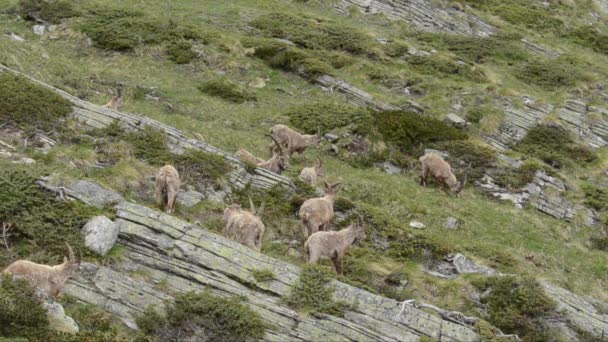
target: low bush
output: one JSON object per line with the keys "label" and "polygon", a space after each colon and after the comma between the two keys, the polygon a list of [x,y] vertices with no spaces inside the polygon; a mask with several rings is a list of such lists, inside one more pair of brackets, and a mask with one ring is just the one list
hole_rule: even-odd
{"label": "low bush", "polygon": [[36,294],[36,290],[26,280],[20,279],[13,280],[11,276],[5,275],[0,277],[0,337],[17,337],[33,339],[43,337],[48,334],[49,326],[49,322],[47,318],[46,311],[42,306],[42,301]]}
{"label": "low bush", "polygon": [[469,122],[476,124],[480,123],[484,117],[491,116],[499,116],[504,115],[504,112],[500,109],[492,105],[478,105],[480,106],[475,106],[469,109],[466,114],[466,117]]}
{"label": "low bush", "polygon": [[464,140],[468,138],[467,134],[451,126],[440,120],[417,114],[412,112],[400,111],[382,111],[371,115],[370,119],[359,125],[357,131],[366,133],[372,136],[377,135],[386,142],[394,145],[398,147],[403,151],[411,151],[422,146],[434,143],[445,141]]}
{"label": "low bush", "polygon": [[533,278],[517,278],[513,276],[505,276],[501,277],[492,277],[475,280],[471,283],[482,292],[491,289],[490,295],[482,299],[482,303],[488,304],[488,321],[506,333],[515,333],[525,340],[533,341],[548,340],[547,330],[542,320],[545,317],[555,313],[556,305],[544,292],[541,286]]}
{"label": "low bush", "polygon": [[152,306],[148,307],[136,320],[143,334],[161,341],[178,340],[186,338],[194,340],[223,341],[240,341],[259,340],[264,337],[267,326],[258,314],[242,303],[242,299],[238,297],[227,298],[216,296],[207,291],[197,293],[192,292],[176,294],[175,301],[166,303],[165,313],[160,313]]}
{"label": "low bush", "polygon": [[438,57],[416,56],[410,56],[406,59],[408,63],[414,71],[427,75],[441,77],[457,77],[466,79],[477,82],[486,82],[487,80],[485,74],[481,71],[473,68],[465,63],[459,63]]}
{"label": "low bush", "polygon": [[519,169],[511,168],[503,170],[502,172],[494,176],[494,179],[497,184],[510,190],[518,190],[533,181],[538,170],[544,170],[551,173],[551,169],[537,159],[531,158],[523,162]]}
{"label": "low bush", "polygon": [[271,280],[275,279],[274,273],[269,269],[256,270],[258,269],[252,271],[253,275],[253,276],[257,282],[262,282]]}
{"label": "low bush", "polygon": [[603,33],[597,28],[593,26],[587,25],[571,31],[564,36],[573,40],[577,43],[585,47],[590,48],[599,53],[608,54],[608,34]]}
{"label": "low bush", "polygon": [[331,101],[319,102],[293,107],[287,110],[287,115],[290,119],[290,123],[304,132],[310,134],[314,134],[320,131],[324,133],[336,128],[344,127],[350,125],[356,125],[368,119],[369,111],[364,108]]}
{"label": "low bush", "polygon": [[582,187],[585,195],[585,199],[584,204],[597,210],[604,211],[608,206],[608,192],[603,188],[598,187],[591,184],[586,184]]}
{"label": "low bush", "polygon": [[391,240],[388,252],[390,256],[402,260],[417,260],[424,262],[444,259],[449,254],[454,252],[453,248],[446,244],[435,239],[415,234],[395,234],[394,236],[390,236]]}
{"label": "low bush", "polygon": [[373,53],[376,44],[370,36],[356,28],[346,26],[327,20],[306,15],[298,15],[276,12],[263,15],[253,20],[250,24],[261,31],[265,36],[270,37],[286,39],[292,42],[301,48],[315,50],[323,49],[328,50],[338,50],[360,55],[368,55]]}
{"label": "low bush", "polygon": [[558,169],[575,165],[577,163],[584,163],[592,161],[597,158],[596,154],[588,147],[574,140],[570,133],[564,129],[557,126],[539,125],[529,130],[526,136],[513,147],[518,151],[530,156],[536,157],[553,167]]}
{"label": "low bush", "polygon": [[20,0],[17,6],[17,13],[26,19],[31,20],[40,19],[53,24],[58,24],[63,19],[77,16],[80,14],[75,9],[72,1],[64,0]]}
{"label": "low bush", "polygon": [[342,316],[344,312],[349,307],[344,303],[334,301],[334,294],[335,288],[328,283],[333,279],[332,273],[322,266],[315,264],[307,264],[302,267],[299,281],[293,285],[290,296],[285,298],[285,302],[292,307],[297,310],[314,313],[319,312],[338,316]]}
{"label": "low bush", "polygon": [[26,130],[41,130],[46,132],[59,130],[63,125],[63,120],[72,110],[71,103],[59,95],[39,85],[33,83],[22,77],[14,75],[5,72],[0,74],[0,121],[10,123]]}
{"label": "low bush", "polygon": [[197,57],[197,53],[192,50],[192,43],[188,41],[184,40],[180,40],[172,43],[167,47],[167,52],[171,60],[178,64],[188,64]]}
{"label": "low bush", "polygon": [[572,60],[567,60],[564,58],[553,60],[542,60],[538,59],[523,63],[514,68],[514,76],[525,83],[539,86],[547,90],[553,90],[561,88],[570,87],[576,84],[576,82],[582,78],[582,74],[578,67],[572,64]]}
{"label": "low bush", "polygon": [[475,8],[487,11],[502,18],[509,23],[516,25],[523,25],[531,29],[546,31],[558,32],[564,27],[564,22],[547,8],[542,7],[540,4],[523,0],[511,0],[507,1],[495,0],[486,0],[482,1],[476,0],[463,0],[461,1]]}
{"label": "low bush", "polygon": [[209,95],[222,98],[223,99],[235,103],[242,103],[248,101],[256,101],[258,97],[253,93],[236,83],[226,78],[222,77],[209,80],[202,83],[198,88],[202,92]]}

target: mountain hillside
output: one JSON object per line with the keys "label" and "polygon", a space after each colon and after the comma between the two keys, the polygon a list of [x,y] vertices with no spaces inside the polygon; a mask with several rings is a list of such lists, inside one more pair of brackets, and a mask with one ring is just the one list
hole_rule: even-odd
{"label": "mountain hillside", "polygon": [[[0,277],[0,340],[151,341],[282,340],[423,341],[517,340],[534,341],[603,341],[608,331],[608,83],[608,5],[607,1],[441,0],[284,0],[212,1],[0,0],[0,224],[0,270],[19,259],[55,266],[63,260],[68,242],[82,261],[58,298],[46,298],[22,280]],[[346,250],[343,275],[336,275],[331,260],[308,266],[298,211],[304,200],[322,195],[324,182],[339,183],[332,231],[362,221],[367,236]],[[322,138],[320,143],[292,156],[281,175],[238,157],[241,148],[265,160],[271,157],[269,130],[279,123]],[[222,236],[225,207],[237,203],[249,209],[249,203],[265,206],[260,218],[265,226],[260,253]],[[433,181],[421,187],[419,157],[432,151],[443,156],[465,188],[457,196]],[[175,165],[182,179],[175,212],[167,215],[155,204],[155,174],[165,164]],[[298,179],[301,169],[323,163],[324,173],[315,187]],[[59,326],[49,308],[64,308]]]}

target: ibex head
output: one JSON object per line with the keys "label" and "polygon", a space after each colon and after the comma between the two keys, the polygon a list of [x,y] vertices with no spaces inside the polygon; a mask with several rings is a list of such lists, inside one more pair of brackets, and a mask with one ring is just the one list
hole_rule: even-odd
{"label": "ibex head", "polygon": [[68,276],[73,272],[79,267],[81,262],[80,258],[76,258],[73,250],[71,246],[66,242],[65,244],[66,244],[68,251],[68,257],[64,256],[64,258],[62,266],[64,271]]}
{"label": "ibex head", "polygon": [[324,183],[325,187],[324,192],[325,190],[325,195],[336,195],[341,185],[341,183],[337,183],[331,184],[325,181]]}

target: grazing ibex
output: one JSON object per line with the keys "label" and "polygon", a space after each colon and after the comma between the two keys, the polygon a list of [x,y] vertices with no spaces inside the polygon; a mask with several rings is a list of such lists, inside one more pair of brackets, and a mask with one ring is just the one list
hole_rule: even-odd
{"label": "grazing ibex", "polygon": [[161,167],[155,178],[156,186],[155,193],[157,205],[161,208],[166,205],[166,213],[173,213],[175,209],[175,202],[180,186],[180,181],[178,172],[172,165],[166,165]]}
{"label": "grazing ibex", "polygon": [[[454,174],[452,173],[450,165],[438,155],[434,153],[430,153],[420,157],[419,160],[422,165],[422,174],[420,178],[420,185],[426,186],[427,177],[431,176],[440,184],[440,188],[443,189],[444,184],[447,185],[452,193],[458,194],[462,191],[464,184],[457,180]],[[466,176],[465,181],[466,183]]]}
{"label": "grazing ibex", "polygon": [[317,184],[318,178],[324,176],[323,163],[321,159],[322,158],[318,158],[318,165],[313,167],[309,167],[303,168],[298,178],[303,182],[313,186]]}
{"label": "grazing ibex", "polygon": [[29,281],[32,285],[41,290],[51,297],[56,297],[62,290],[67,280],[80,265],[80,261],[75,258],[74,253],[70,245],[66,243],[68,250],[68,258],[64,257],[64,262],[58,265],[52,266],[42,264],[38,264],[27,260],[18,260],[9,265],[2,273],[12,275],[19,278],[23,278]]}
{"label": "grazing ibex", "polygon": [[285,152],[274,136],[269,135],[274,142],[274,148],[272,152],[272,156],[269,160],[258,163],[257,164],[258,167],[266,169],[278,174],[281,174],[289,165],[289,155],[285,153]]}
{"label": "grazing ibex", "polygon": [[309,235],[316,233],[322,227],[324,231],[329,226],[334,216],[333,206],[337,193],[339,189],[340,183],[330,184],[324,181],[325,187],[325,195],[320,198],[315,198],[309,199],[304,202],[299,210],[298,215],[303,224],[303,229],[304,239],[308,239]]}
{"label": "grazing ibex", "polygon": [[291,157],[295,152],[301,155],[308,146],[318,145],[321,141],[320,133],[312,135],[302,134],[282,124],[276,124],[270,130],[270,134],[275,137],[278,142],[274,142],[277,144],[281,144],[287,148],[287,154]]}
{"label": "grazing ibex", "polygon": [[240,149],[236,152],[235,156],[241,160],[248,163],[256,165],[257,165],[266,161],[262,159],[257,157],[250,152],[244,149]]}
{"label": "grazing ibex", "polygon": [[233,204],[227,207],[224,211],[224,216],[225,226],[222,233],[226,237],[258,251],[260,251],[262,246],[262,239],[265,228],[264,224],[259,217],[262,213],[264,204],[256,211],[252,200],[249,197],[250,207],[250,211],[244,210],[237,204]]}
{"label": "grazing ibex", "polygon": [[115,94],[113,95],[111,100],[102,107],[104,107],[109,108],[114,110],[118,110],[122,105],[123,104],[122,91],[122,87],[118,87]]}
{"label": "grazing ibex", "polygon": [[343,274],[343,259],[347,249],[356,241],[365,239],[365,227],[360,217],[359,222],[351,225],[347,228],[337,232],[331,231],[322,231],[312,234],[305,243],[304,247],[308,263],[316,263],[321,259],[331,259],[334,265],[336,273],[339,275]]}

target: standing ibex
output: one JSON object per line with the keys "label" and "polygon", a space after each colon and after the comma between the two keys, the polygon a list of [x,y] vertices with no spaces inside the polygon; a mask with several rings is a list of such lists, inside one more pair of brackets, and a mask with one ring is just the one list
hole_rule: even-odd
{"label": "standing ibex", "polygon": [[287,154],[291,157],[295,152],[301,155],[308,146],[318,145],[321,141],[321,137],[319,133],[314,135],[301,134],[286,126],[281,124],[276,124],[270,130],[270,134],[275,137],[278,142],[275,144],[281,144],[287,148]]}
{"label": "standing ibex", "polygon": [[122,105],[123,104],[122,91],[122,87],[118,87],[115,94],[113,95],[111,100],[102,107],[104,107],[109,108],[114,110],[118,110]]}
{"label": "standing ibex", "polygon": [[[434,153],[430,153],[420,157],[419,160],[422,164],[422,174],[420,178],[420,184],[426,186],[427,177],[431,176],[440,184],[440,188],[443,189],[444,184],[447,185],[452,193],[458,194],[462,191],[464,184],[457,180],[454,174],[452,173],[450,165],[446,162],[438,155]],[[465,181],[466,183],[466,176]]]}
{"label": "standing ibex", "polygon": [[324,176],[323,163],[321,159],[322,158],[318,158],[318,165],[313,167],[309,167],[303,168],[298,178],[303,182],[313,186],[317,184],[318,178]]}
{"label": "standing ibex", "polygon": [[180,181],[178,172],[172,165],[166,165],[161,167],[155,178],[156,186],[155,193],[157,205],[161,208],[166,205],[166,213],[173,213],[175,209],[175,202],[180,186]]}
{"label": "standing ibex", "polygon": [[23,278],[31,282],[33,286],[43,291],[50,297],[55,297],[60,293],[68,279],[79,266],[81,262],[75,258],[74,253],[70,245],[66,243],[68,250],[68,258],[64,257],[64,262],[58,265],[52,266],[42,264],[38,264],[27,260],[18,260],[9,265],[2,273],[5,274],[10,274],[16,277]]}
{"label": "standing ibex", "polygon": [[224,211],[224,216],[225,226],[222,233],[226,237],[258,251],[260,251],[262,246],[262,239],[265,228],[264,224],[259,217],[263,211],[264,204],[256,211],[252,200],[249,197],[250,207],[250,211],[243,210],[240,205],[234,204],[227,207]]}
{"label": "standing ibex", "polygon": [[308,238],[304,245],[305,252],[307,256],[307,263],[315,263],[322,259],[331,259],[334,265],[337,274],[343,274],[343,259],[347,249],[355,242],[359,240],[365,239],[365,227],[360,217],[359,222],[351,225],[347,228],[337,232],[331,231],[320,231],[313,234]]}
{"label": "standing ibex", "polygon": [[308,239],[309,235],[316,233],[321,228],[326,229],[331,222],[334,216],[333,206],[337,193],[339,189],[340,183],[330,184],[324,181],[325,187],[325,195],[320,198],[315,198],[309,199],[304,202],[299,210],[298,215],[303,224],[303,230],[304,238]]}

